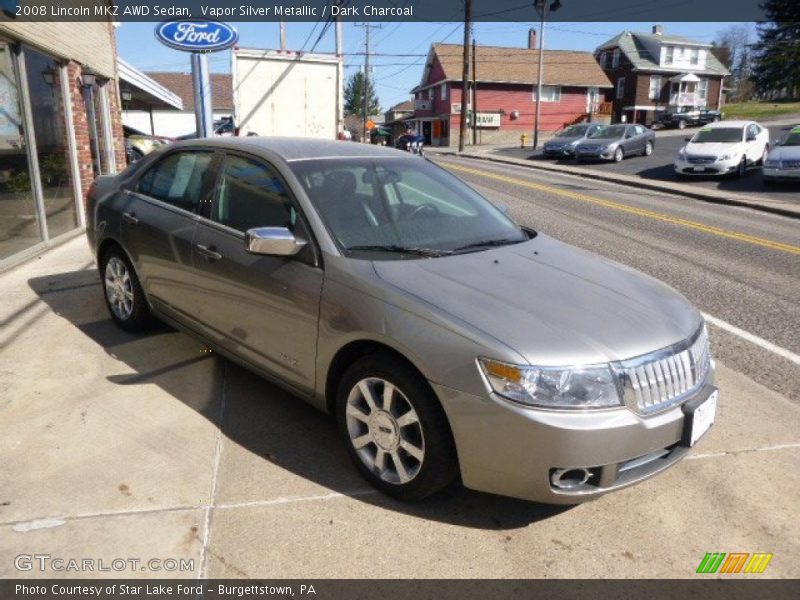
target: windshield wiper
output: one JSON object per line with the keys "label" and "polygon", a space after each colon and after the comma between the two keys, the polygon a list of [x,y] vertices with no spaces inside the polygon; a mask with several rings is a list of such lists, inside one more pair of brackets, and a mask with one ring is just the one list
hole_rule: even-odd
{"label": "windshield wiper", "polygon": [[454,250],[454,252],[459,252],[479,248],[500,246],[519,243],[525,240],[503,239],[492,239],[490,240],[486,240],[480,241],[459,247]]}
{"label": "windshield wiper", "polygon": [[348,251],[379,251],[399,253],[430,257],[437,257],[451,254],[454,252],[447,250],[443,250],[431,248],[415,247],[406,247],[398,245],[358,245],[345,248]]}

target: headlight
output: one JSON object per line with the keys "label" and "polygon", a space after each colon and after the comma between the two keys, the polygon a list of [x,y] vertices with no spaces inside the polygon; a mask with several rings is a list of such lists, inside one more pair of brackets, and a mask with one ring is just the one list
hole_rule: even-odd
{"label": "headlight", "polygon": [[686,148],[684,145],[678,152],[678,156],[681,157],[685,157],[686,153]]}
{"label": "headlight", "polygon": [[618,145],[618,142],[614,142],[609,144],[604,147],[604,150],[611,151],[615,150]]}
{"label": "headlight", "polygon": [[493,391],[507,399],[527,405],[554,408],[572,408],[576,409],[617,407],[621,405],[614,376],[608,365],[597,365],[574,367],[547,367],[519,366],[486,359],[479,359],[480,366]]}

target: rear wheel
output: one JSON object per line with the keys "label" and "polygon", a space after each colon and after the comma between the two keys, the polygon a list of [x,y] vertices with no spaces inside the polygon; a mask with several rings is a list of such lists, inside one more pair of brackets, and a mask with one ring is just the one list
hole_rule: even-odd
{"label": "rear wheel", "polygon": [[446,417],[438,401],[423,378],[407,364],[391,355],[385,354],[365,357],[351,366],[344,375],[338,389],[336,410],[338,426],[352,459],[363,476],[374,486],[388,495],[407,501],[419,500],[435,493],[451,483],[457,477],[457,461],[453,440]]}
{"label": "rear wheel", "polygon": [[113,319],[118,326],[127,331],[142,331],[153,325],[153,319],[146,301],[138,278],[127,256],[119,247],[112,247],[103,256],[101,263],[101,272],[103,279],[105,301]]}

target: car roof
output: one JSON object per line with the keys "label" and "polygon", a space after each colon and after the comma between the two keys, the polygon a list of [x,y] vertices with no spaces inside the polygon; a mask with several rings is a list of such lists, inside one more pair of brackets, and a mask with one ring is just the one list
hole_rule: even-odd
{"label": "car roof", "polygon": [[248,136],[246,137],[218,137],[197,139],[182,141],[172,146],[173,148],[182,147],[202,146],[253,152],[264,151],[276,154],[287,162],[311,159],[336,158],[370,158],[408,157],[407,153],[379,145],[355,143],[350,141],[330,140],[288,137],[266,137]]}

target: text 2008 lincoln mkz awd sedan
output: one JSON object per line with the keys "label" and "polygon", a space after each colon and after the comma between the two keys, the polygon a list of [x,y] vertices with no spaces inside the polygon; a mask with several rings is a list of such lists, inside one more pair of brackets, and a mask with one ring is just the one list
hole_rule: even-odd
{"label": "text 2008 lincoln mkz awd sedan", "polygon": [[144,158],[117,176],[98,178],[90,193],[88,238],[97,258],[111,315],[124,330],[141,330],[155,317],[199,335],[221,354],[281,384],[318,407],[333,413],[349,453],[364,477],[383,492],[407,500],[427,497],[459,477],[468,488],[550,503],[577,503],[643,480],[678,462],[714,422],[717,395],[707,333],[700,313],[674,290],[647,276],[518,225],[455,176],[429,162],[392,149],[324,141],[271,138],[229,138],[179,143]]}

